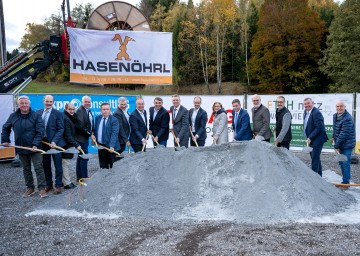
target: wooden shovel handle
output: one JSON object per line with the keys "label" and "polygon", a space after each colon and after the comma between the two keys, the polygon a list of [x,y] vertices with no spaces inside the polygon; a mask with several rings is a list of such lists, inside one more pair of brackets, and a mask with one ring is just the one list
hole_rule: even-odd
{"label": "wooden shovel handle", "polygon": [[98,144],[95,139],[92,139],[93,143],[94,142],[96,147],[99,147]]}
{"label": "wooden shovel handle", "polygon": [[[146,144],[144,142],[142,149],[142,153],[144,151]],[[149,134],[148,132],[146,136],[146,142],[148,140]]]}
{"label": "wooden shovel handle", "polygon": [[[191,128],[192,127],[189,128],[192,138],[195,138],[195,136],[194,136],[192,131]],[[198,144],[196,139],[194,140],[196,147],[198,147]]]}
{"label": "wooden shovel handle", "polygon": [[[13,145],[10,144],[5,147],[12,147],[26,150],[39,152],[42,153],[46,153],[46,152],[40,149],[35,149],[27,147],[20,146],[14,145]],[[4,145],[2,144],[1,144],[2,146]]]}
{"label": "wooden shovel handle", "polygon": [[154,136],[152,134],[153,140],[156,144],[156,145],[160,145],[159,144],[158,142],[154,140]]}
{"label": "wooden shovel handle", "polygon": [[65,149],[61,147],[55,145],[55,146],[50,143],[43,141],[42,142],[42,143],[51,147],[57,148],[58,149],[62,151],[65,151]]}
{"label": "wooden shovel handle", "polygon": [[121,154],[114,150],[115,151],[111,152],[110,151],[110,148],[103,146],[101,146],[102,148],[110,152],[110,153],[113,153],[119,156],[120,158],[121,156]]}
{"label": "wooden shovel handle", "polygon": [[79,148],[81,149],[78,149],[82,155],[86,155],[85,154],[83,150],[84,149]]}
{"label": "wooden shovel handle", "polygon": [[[173,129],[170,129],[171,133],[172,133],[175,140],[178,138],[176,136]],[[180,146],[181,145],[177,142],[176,142],[178,146],[179,148]]]}

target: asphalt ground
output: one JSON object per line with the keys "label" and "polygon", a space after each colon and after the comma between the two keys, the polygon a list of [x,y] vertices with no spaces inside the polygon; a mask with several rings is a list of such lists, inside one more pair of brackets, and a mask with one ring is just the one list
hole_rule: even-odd
{"label": "asphalt ground", "polygon": [[[107,218],[44,216],[27,216],[26,214],[34,210],[43,204],[45,200],[59,195],[49,194],[49,198],[41,199],[37,194],[27,198],[21,198],[25,189],[22,168],[12,166],[9,162],[0,162],[0,255],[360,255],[360,224],[324,224],[308,223],[245,225],[230,222],[216,221],[168,221],[160,219],[128,218]],[[324,170],[332,170],[340,174],[340,169],[337,163],[335,154],[325,153],[321,156]],[[360,164],[352,164],[352,181],[360,184]],[[90,175],[98,171],[98,160],[94,158],[89,161],[89,171]],[[310,158],[309,154],[295,153],[306,165],[310,166]],[[63,192],[69,195],[71,191]],[[102,188],[106,189],[106,183]]]}

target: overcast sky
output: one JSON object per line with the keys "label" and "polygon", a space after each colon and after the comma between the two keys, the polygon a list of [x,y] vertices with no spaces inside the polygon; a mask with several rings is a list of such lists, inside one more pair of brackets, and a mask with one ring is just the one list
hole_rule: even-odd
{"label": "overcast sky", "polygon": [[[18,48],[20,44],[21,38],[25,33],[25,28],[27,23],[34,23],[43,24],[44,18],[48,18],[52,14],[61,14],[61,8],[62,0],[2,0],[3,4],[5,24],[6,41],[6,45],[7,51],[11,52],[13,49]],[[90,3],[96,8],[102,4],[108,2],[108,0],[70,0],[70,9],[74,8],[78,4],[83,4]],[[122,0],[123,2],[127,2],[131,4],[136,6],[139,0]]]}
{"label": "overcast sky", "polygon": [[[25,33],[25,28],[27,23],[34,23],[43,24],[44,18],[48,18],[52,14],[61,14],[61,8],[62,0],[2,0],[3,4],[5,23],[6,39],[6,43],[7,51],[11,52],[13,49],[18,48],[20,44],[21,38]],[[102,4],[107,2],[111,0],[70,0],[70,9],[74,8],[78,4],[83,4],[90,3],[96,8]],[[140,0],[121,0],[127,2],[135,6]],[[199,0],[195,0],[194,3],[200,2]],[[344,0],[337,0],[338,2],[342,2]]]}

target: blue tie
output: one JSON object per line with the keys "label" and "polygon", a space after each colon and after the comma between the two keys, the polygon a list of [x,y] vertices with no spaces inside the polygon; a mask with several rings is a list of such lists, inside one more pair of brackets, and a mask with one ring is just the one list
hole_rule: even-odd
{"label": "blue tie", "polygon": [[103,118],[102,133],[102,142],[104,145],[105,136],[105,132],[106,118]]}

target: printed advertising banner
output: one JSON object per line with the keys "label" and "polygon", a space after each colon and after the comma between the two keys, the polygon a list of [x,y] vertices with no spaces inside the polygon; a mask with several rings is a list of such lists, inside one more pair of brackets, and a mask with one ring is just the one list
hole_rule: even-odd
{"label": "printed advertising banner", "polygon": [[[92,100],[91,110],[94,116],[94,117],[101,114],[100,107],[103,102],[108,102],[113,112],[115,110],[118,104],[117,102],[119,97],[122,97],[118,95],[89,95]],[[70,102],[73,103],[76,109],[81,105],[83,95],[71,94],[55,94],[54,97],[54,108],[62,112],[64,111],[65,104]],[[44,107],[43,103],[43,99],[46,94],[26,94],[29,96],[31,103],[31,108],[36,111]],[[129,103],[128,108],[129,112],[135,110],[135,104],[136,96],[126,96]],[[93,147],[89,147],[89,152],[97,152],[97,149]]]}
{"label": "printed advertising banner", "polygon": [[356,108],[356,144],[355,153],[360,154],[360,93],[356,93],[356,101],[357,105]]}
{"label": "printed advertising banner", "polygon": [[172,84],[172,33],[160,32],[126,31],[119,30],[113,31],[84,30],[82,29],[68,28],[71,47],[70,66],[70,81],[77,83],[104,84]]}
{"label": "printed advertising banner", "polygon": [[[291,144],[291,149],[301,149],[305,144],[305,138],[303,134],[303,116],[304,110],[303,101],[306,97],[310,97],[315,102],[315,106],[321,111],[324,117],[325,126],[329,140],[324,146],[324,151],[332,151],[332,147],[330,141],[333,132],[332,123],[332,117],[336,110],[335,105],[338,100],[344,100],[347,109],[353,116],[354,108],[354,94],[315,94],[311,95],[299,94],[297,95],[283,95],[286,100],[286,106],[290,111],[292,115],[292,130],[293,138]],[[236,98],[240,100],[242,107],[249,113],[251,122],[251,109],[253,106],[251,100],[252,95],[245,96],[243,95],[233,95],[229,96],[201,96],[202,100],[202,107],[208,114],[208,119],[206,127],[207,136],[206,145],[212,145],[212,132],[213,122],[212,107],[213,103],[217,101],[221,103],[227,112],[228,118],[228,129],[229,141],[233,141],[233,134],[231,126],[232,120],[232,100]],[[92,111],[95,116],[100,114],[100,106],[102,102],[108,102],[113,112],[116,108],[119,95],[89,95],[92,99]],[[62,94],[58,95],[54,95],[55,98],[54,107],[62,112],[67,102],[73,102],[76,108],[81,105],[81,99],[83,95],[67,94]],[[276,99],[278,95],[261,95],[262,104],[269,108],[271,119],[271,129],[275,128]],[[30,95],[31,105],[34,110],[43,108],[43,101],[44,94]],[[182,105],[188,109],[192,108],[194,96],[180,96]],[[155,104],[153,103],[155,96],[143,96],[145,107],[149,119],[149,108]],[[135,108],[136,96],[126,96],[129,102],[127,110],[131,113]],[[164,96],[160,96],[164,102],[163,106],[169,111],[172,105],[171,100],[171,96],[168,95]],[[174,147],[173,138],[170,132],[168,147]],[[357,148],[356,153],[359,153],[360,139],[359,131],[357,134]],[[356,120],[360,120],[359,112],[360,112],[358,105]],[[149,138],[148,147],[153,147],[152,140]],[[357,102],[360,102],[360,97],[357,93]],[[94,152],[96,150],[92,149],[90,151]]]}
{"label": "printed advertising banner", "polygon": [[[291,143],[291,148],[302,147],[306,145],[303,133],[304,107],[303,102],[305,98],[311,98],[315,104],[314,106],[319,109],[323,116],[327,134],[329,138],[328,142],[324,144],[324,149],[333,149],[331,142],[333,131],[333,116],[336,112],[336,102],[340,100],[344,101],[348,112],[353,116],[354,104],[354,94],[298,94],[296,95],[284,95],[286,102],[284,106],[288,108],[292,115],[292,133],[293,137]],[[271,118],[270,122],[271,124],[271,129],[275,128],[276,120],[275,116],[277,107],[276,102],[277,95],[260,95],[262,104],[269,109]],[[250,117],[251,119],[252,95],[249,95],[247,100],[249,109]]]}

